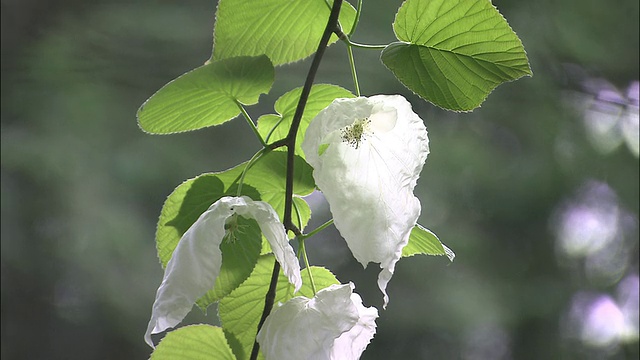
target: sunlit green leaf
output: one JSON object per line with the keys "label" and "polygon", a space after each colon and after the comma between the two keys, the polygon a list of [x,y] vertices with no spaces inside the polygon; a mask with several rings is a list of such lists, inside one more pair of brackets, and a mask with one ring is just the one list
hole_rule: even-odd
{"label": "sunlit green leaf", "polygon": [[385,48],[381,56],[381,60],[405,86],[423,98],[442,108],[458,111],[469,111],[479,106],[493,89],[502,83],[515,80],[531,73],[527,57],[521,41],[498,11],[489,0],[407,0],[399,9],[393,25],[397,38],[401,41],[391,44]]}
{"label": "sunlit green leaf", "polygon": [[[286,137],[292,122],[300,96],[302,88],[296,88],[280,97],[275,103],[274,108],[278,115],[269,114],[261,116],[258,121],[258,129],[261,135],[265,138],[271,133],[268,142],[270,143]],[[349,91],[336,85],[321,84],[312,86],[303,116],[301,120],[296,142],[296,154],[304,158],[304,154],[301,148],[301,144],[310,121],[323,109],[329,105],[335,98],[351,98],[355,96]]]}
{"label": "sunlit green leaf", "polygon": [[[159,258],[164,268],[167,264],[181,237],[198,218],[212,204],[223,196],[231,196],[235,194],[225,190],[224,178],[211,174],[205,174],[196,178],[186,181],[175,189],[165,202],[161,214],[156,235],[156,242]],[[198,306],[204,310],[211,304],[226,295],[248,277],[260,253],[262,246],[262,238],[260,228],[254,220],[241,218],[238,219],[243,231],[236,233],[235,241],[223,241],[221,245],[222,255],[222,266],[213,288],[197,301]],[[253,198],[257,197],[255,190],[253,190]]]}
{"label": "sunlit green leaf", "polygon": [[188,131],[221,124],[236,117],[241,112],[237,102],[247,105],[256,104],[260,95],[268,92],[274,80],[274,71],[273,66],[268,58],[263,55],[256,57],[240,57],[212,62],[189,72],[168,83],[157,92],[140,107],[137,114],[140,127],[147,132],[157,134],[165,134]]}
{"label": "sunlit green leaf", "polygon": [[[179,185],[169,196],[163,206],[157,228],[156,237],[158,248],[158,255],[163,266],[165,266],[182,235],[208,207],[223,196],[236,196],[238,179],[248,163],[244,163],[223,172],[202,174]],[[284,211],[286,153],[280,152],[272,152],[265,155],[251,167],[246,176],[242,190],[242,195],[248,196],[254,200],[266,201],[272,205],[282,219]],[[315,186],[312,174],[312,168],[297,156],[295,162],[294,184],[293,193],[297,196],[306,196],[314,190]],[[302,211],[301,216],[304,224],[307,212]],[[304,208],[305,202],[295,202]],[[294,217],[294,224],[298,223]]]}
{"label": "sunlit green leaf", "polygon": [[186,326],[167,333],[155,349],[151,356],[150,360],[172,360],[176,359],[185,360],[234,360],[236,359],[229,345],[221,328],[203,324]]}
{"label": "sunlit green leaf", "polygon": [[[156,234],[156,242],[159,258],[163,267],[165,267],[182,236],[204,211],[223,196],[236,196],[237,182],[246,165],[245,163],[226,171],[200,175],[181,184],[168,197],[162,209]],[[214,288],[198,301],[198,305],[203,309],[226,295],[248,277],[263,247],[260,229],[254,220],[240,219],[242,225],[233,242],[225,242],[221,245],[222,253],[222,267]],[[254,199],[269,202],[282,219],[284,212],[286,153],[280,152],[271,152],[259,160],[247,173],[241,193]],[[315,188],[312,176],[312,169],[300,158],[296,156],[294,179],[294,196],[304,196],[310,194]],[[294,200],[298,211],[293,214],[294,223],[303,229],[312,214],[307,203],[302,199],[296,197]]]}
{"label": "sunlit green leaf", "polygon": [[[214,45],[212,58],[216,60],[240,56],[253,56],[266,54],[275,65],[279,65],[303,59],[315,52],[327,23],[330,11],[329,5],[323,0],[219,0],[214,31]],[[355,18],[355,10],[349,3],[343,2],[339,19],[345,32],[352,28]],[[334,34],[329,42],[334,43],[338,39]]]}
{"label": "sunlit green leaf", "polygon": [[[226,332],[232,334],[231,346],[236,356],[240,360],[249,358],[257,331],[257,327],[264,308],[265,298],[269,285],[275,259],[270,255],[265,255],[260,257],[250,277],[230,294],[221,300],[218,309],[221,322]],[[320,267],[310,267],[317,291],[339,282],[328,269]],[[279,278],[276,292],[275,303],[284,302],[293,297],[293,287],[281,273]],[[307,270],[302,269],[303,286],[295,296],[301,295],[308,297],[314,297]]]}
{"label": "sunlit green leaf", "polygon": [[411,232],[408,244],[402,249],[402,256],[407,257],[421,254],[434,255],[446,255],[451,262],[455,257],[454,252],[440,242],[439,238],[434,233],[418,224],[414,226]]}

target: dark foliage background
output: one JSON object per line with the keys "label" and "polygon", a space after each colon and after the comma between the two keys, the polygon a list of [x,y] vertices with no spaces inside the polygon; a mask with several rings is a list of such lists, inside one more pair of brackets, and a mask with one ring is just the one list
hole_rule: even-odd
{"label": "dark foliage background", "polygon": [[[389,288],[391,303],[378,320],[379,330],[363,359],[638,359],[638,217],[639,203],[638,120],[638,1],[559,0],[523,1],[493,1],[525,43],[535,76],[500,86],[480,109],[468,114],[445,113],[405,90],[379,62],[379,52],[358,50],[356,56],[363,94],[404,93],[429,128],[432,151],[416,190],[424,209],[419,222],[437,233],[458,255],[453,265],[442,258],[418,257],[401,260]],[[204,172],[224,170],[248,159],[260,146],[242,120],[197,132],[168,136],[151,136],[139,131],[134,116],[139,105],[166,82],[203,63],[210,56],[215,6],[213,1],[29,0],[2,0],[1,168],[1,355],[3,359],[146,359],[151,351],[142,340],[161,273],[154,246],[155,223],[165,197],[184,180]],[[375,282],[377,266],[363,270],[351,256],[333,228],[309,242],[311,262],[331,267],[341,281],[354,280],[367,305],[381,305]],[[368,0],[355,41],[383,44],[394,39],[390,24],[401,1]],[[272,92],[248,111],[255,117],[271,111],[276,97],[302,84],[309,60],[279,68]],[[352,87],[343,44],[330,47],[317,80]],[[328,218],[326,204],[313,197],[316,224]],[[215,308],[206,316],[195,311],[186,321],[215,323]]]}

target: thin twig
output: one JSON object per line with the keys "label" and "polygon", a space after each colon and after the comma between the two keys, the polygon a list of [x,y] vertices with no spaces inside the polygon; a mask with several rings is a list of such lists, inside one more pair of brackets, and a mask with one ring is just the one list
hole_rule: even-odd
{"label": "thin twig", "polygon": [[[286,138],[287,154],[287,163],[285,193],[284,225],[286,230],[292,231],[297,234],[301,232],[291,221],[293,197],[293,190],[294,170],[296,137],[305,107],[318,69],[323,55],[328,44],[330,38],[337,26],[342,0],[334,0],[329,17],[328,21],[314,57],[305,81],[289,132]],[[280,268],[279,262],[275,261],[270,284],[269,289],[265,297],[265,306],[257,330],[259,331],[270,312],[273,306],[275,300],[277,281]],[[250,360],[256,360],[259,352],[259,344],[255,340],[251,355]]]}
{"label": "thin twig", "polygon": [[288,230],[292,228],[291,215],[292,207],[294,166],[296,137],[309,94],[322,57],[328,44],[330,38],[338,23],[338,18],[342,0],[335,0],[332,7],[328,22],[313,60],[303,87],[287,138],[287,145],[288,149],[287,156],[287,173],[285,195],[284,225]]}
{"label": "thin twig", "polygon": [[[277,282],[280,270],[280,265],[277,260],[274,263],[270,284],[268,291],[265,297],[265,303],[262,316],[258,325],[257,331],[259,332],[263,325],[274,304],[275,300],[276,290],[277,286]],[[250,358],[251,360],[255,360],[258,358],[259,350],[259,344],[256,339],[253,346]]]}

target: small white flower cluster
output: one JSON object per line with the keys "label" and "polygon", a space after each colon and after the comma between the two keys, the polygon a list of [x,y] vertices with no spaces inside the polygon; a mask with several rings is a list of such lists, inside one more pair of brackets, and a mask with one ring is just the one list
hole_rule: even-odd
{"label": "small white flower cluster", "polygon": [[[420,213],[421,206],[413,191],[429,151],[427,132],[422,120],[412,111],[411,106],[402,96],[379,95],[367,98],[338,99],[318,114],[308,127],[302,147],[308,162],[314,169],[313,177],[329,202],[335,225],[345,239],[355,258],[365,267],[369,262],[379,262],[382,269],[377,284],[384,295],[384,307],[388,302],[386,287]],[[299,263],[287,238],[286,232],[274,209],[267,203],[244,197],[224,197],[212,205],[184,234],[174,252],[157,293],[145,339],[152,347],[151,334],[161,332],[178,324],[191,309],[196,300],[212,288],[219,273],[222,260],[219,246],[226,234],[225,224],[230,217],[238,215],[256,220],[289,281],[298,291],[301,285]],[[378,309],[363,306],[361,297],[353,292],[354,284],[333,285],[320,291],[311,299],[299,295],[276,308],[267,318],[257,337],[266,359],[358,359],[375,334]]]}

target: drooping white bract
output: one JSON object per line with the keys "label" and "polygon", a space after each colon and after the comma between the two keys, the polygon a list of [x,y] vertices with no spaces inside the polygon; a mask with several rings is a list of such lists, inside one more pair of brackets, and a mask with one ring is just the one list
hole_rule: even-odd
{"label": "drooping white bract", "polygon": [[378,316],[377,308],[373,307],[364,307],[360,295],[353,293],[354,285],[351,283],[342,285],[333,285],[318,292],[315,297],[311,299],[301,296],[293,298],[274,310],[267,318],[256,338],[267,360],[278,359],[306,359],[313,360],[338,359],[343,360],[358,359],[375,334],[376,328],[375,320]]}
{"label": "drooping white bract", "polygon": [[410,103],[401,96],[378,95],[367,98],[337,99],[318,114],[308,127],[302,147],[307,161],[314,169],[314,179],[329,203],[336,227],[345,239],[355,258],[365,267],[369,262],[379,262],[382,269],[378,278],[378,285],[384,295],[384,307],[388,302],[386,287],[393,274],[396,262],[400,259],[403,247],[407,244],[411,230],[416,223],[421,210],[420,202],[412,193],[429,151],[429,143],[426,129],[421,119],[412,110]]}
{"label": "drooping white bract", "polygon": [[277,261],[281,264],[285,274],[297,292],[302,285],[299,262],[290,245],[283,225],[274,209],[266,202],[252,200],[244,197],[224,197],[217,201],[206,211],[199,218],[182,236],[167,265],[162,283],[158,289],[152,311],[152,315],[144,339],[152,348],[151,334],[161,332],[176,325],[188,314],[196,300],[213,287],[220,270],[222,262],[222,254],[219,247],[226,233],[225,226],[226,221],[235,214],[256,220],[263,234],[270,244]]}

